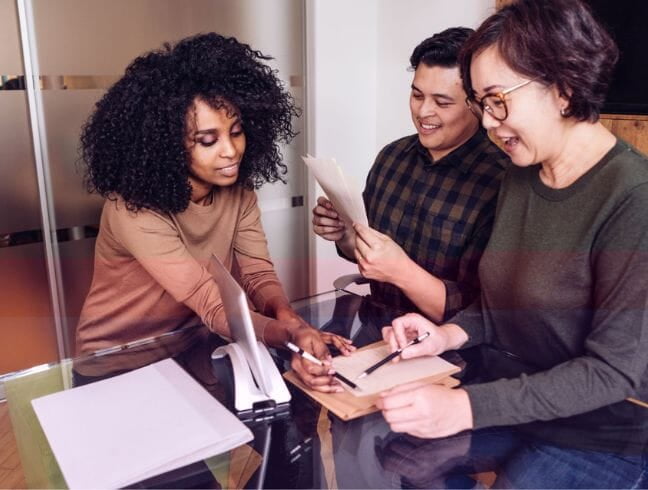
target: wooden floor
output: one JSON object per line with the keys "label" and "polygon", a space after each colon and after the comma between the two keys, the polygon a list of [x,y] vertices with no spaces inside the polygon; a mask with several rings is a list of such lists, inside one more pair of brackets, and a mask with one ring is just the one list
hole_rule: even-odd
{"label": "wooden floor", "polygon": [[15,441],[13,434],[7,406],[6,402],[0,402],[0,489],[21,489],[26,488],[25,482]]}

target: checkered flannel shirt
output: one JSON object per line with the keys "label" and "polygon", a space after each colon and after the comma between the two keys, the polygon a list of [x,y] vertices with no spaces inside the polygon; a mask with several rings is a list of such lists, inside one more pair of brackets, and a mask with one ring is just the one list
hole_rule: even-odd
{"label": "checkered flannel shirt", "polygon": [[[489,238],[494,218],[497,196],[505,168],[508,164],[508,157],[489,140],[486,132],[481,129],[464,144],[438,161],[434,161],[415,135],[400,139],[386,146],[379,154],[368,176],[363,196],[370,226],[389,236],[402,247],[409,257],[427,271],[444,282],[446,287],[446,306],[444,318],[448,319],[472,302],[479,294],[478,263]],[[393,284],[371,281],[372,297],[384,304],[408,311],[416,311],[414,304]]]}

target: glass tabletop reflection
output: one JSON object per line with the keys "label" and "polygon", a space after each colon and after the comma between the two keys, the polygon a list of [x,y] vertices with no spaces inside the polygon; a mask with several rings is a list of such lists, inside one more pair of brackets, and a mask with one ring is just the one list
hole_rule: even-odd
{"label": "glass tabletop reflection", "polygon": [[[136,488],[397,488],[416,485],[417,481],[429,482],[433,475],[417,476],[415,460],[425,454],[425,443],[415,438],[391,433],[380,412],[345,423],[288,383],[292,398],[289,410],[266,422],[245,421],[254,434],[254,442],[234,450],[136,484]],[[227,342],[201,325],[172,332],[159,337],[141,340],[57,363],[39,366],[13,374],[4,382],[12,424],[28,486],[32,488],[65,488],[66,484],[31,406],[32,399],[127,372],[167,358],[173,358],[213,396],[233,412],[233,374],[228,360],[211,360],[211,351]],[[403,313],[373,302],[370,296],[342,290],[336,290],[295,301],[292,306],[308,322],[318,328],[351,338],[358,348],[381,339],[381,328]],[[273,357],[281,372],[289,369],[290,352],[271,349]],[[450,458],[453,451],[462,451],[458,448],[445,448]]]}

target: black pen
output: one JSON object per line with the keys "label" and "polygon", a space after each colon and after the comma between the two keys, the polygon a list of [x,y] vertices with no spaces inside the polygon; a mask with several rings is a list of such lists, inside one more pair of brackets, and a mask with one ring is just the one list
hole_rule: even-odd
{"label": "black pen", "polygon": [[[317,358],[311,354],[305,351],[296,345],[290,342],[285,342],[284,344],[287,348],[293,352],[298,354],[303,358],[320,366],[323,365],[322,361]],[[357,385],[342,375],[336,372],[332,375],[352,388],[357,390]]]}
{"label": "black pen", "polygon": [[382,366],[387,363],[401,354],[404,349],[412,345],[417,344],[422,341],[430,335],[430,332],[427,332],[414,339],[407,344],[403,347],[393,352],[387,356],[377,363],[373,365],[367,369],[356,378],[356,381],[370,374]]}

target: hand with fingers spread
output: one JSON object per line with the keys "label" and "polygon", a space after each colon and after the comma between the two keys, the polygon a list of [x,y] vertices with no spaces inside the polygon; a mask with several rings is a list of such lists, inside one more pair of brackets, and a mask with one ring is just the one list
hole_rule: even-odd
{"label": "hand with fingers spread", "polygon": [[436,438],[449,436],[473,427],[473,417],[469,397],[466,391],[462,389],[452,389],[445,386],[422,382],[418,381],[399,386],[385,392],[381,393],[376,405],[381,410],[386,421],[393,432],[404,432],[420,438]]}
{"label": "hand with fingers spread", "polygon": [[344,355],[348,355],[355,350],[351,340],[332,333],[322,332],[310,326],[305,326],[293,332],[291,342],[322,361],[322,367],[302,357],[298,354],[292,354],[291,367],[304,383],[313,390],[324,392],[340,392],[344,391],[338,380],[333,377],[334,371],[331,364],[331,356],[326,345],[333,345]]}
{"label": "hand with fingers spread", "polygon": [[321,339],[328,345],[333,345],[342,355],[347,356],[354,352],[357,348],[352,344],[352,340],[333,333],[319,331]]}
{"label": "hand with fingers spread", "polygon": [[393,320],[391,326],[383,327],[382,332],[383,338],[390,346],[392,352],[405,347],[410,341],[427,332],[430,334],[426,339],[403,350],[400,356],[395,358],[396,363],[399,358],[408,359],[428,355],[432,356],[440,354],[448,350],[458,349],[468,340],[468,336],[462,328],[455,324],[446,324],[439,326],[419,314],[410,313]]}
{"label": "hand with fingers spread", "polygon": [[408,270],[413,263],[401,247],[388,236],[362,224],[356,223],[352,226],[355,232],[355,257],[357,261],[360,273],[366,278],[383,282],[388,282],[400,287],[401,282],[408,273]]}

